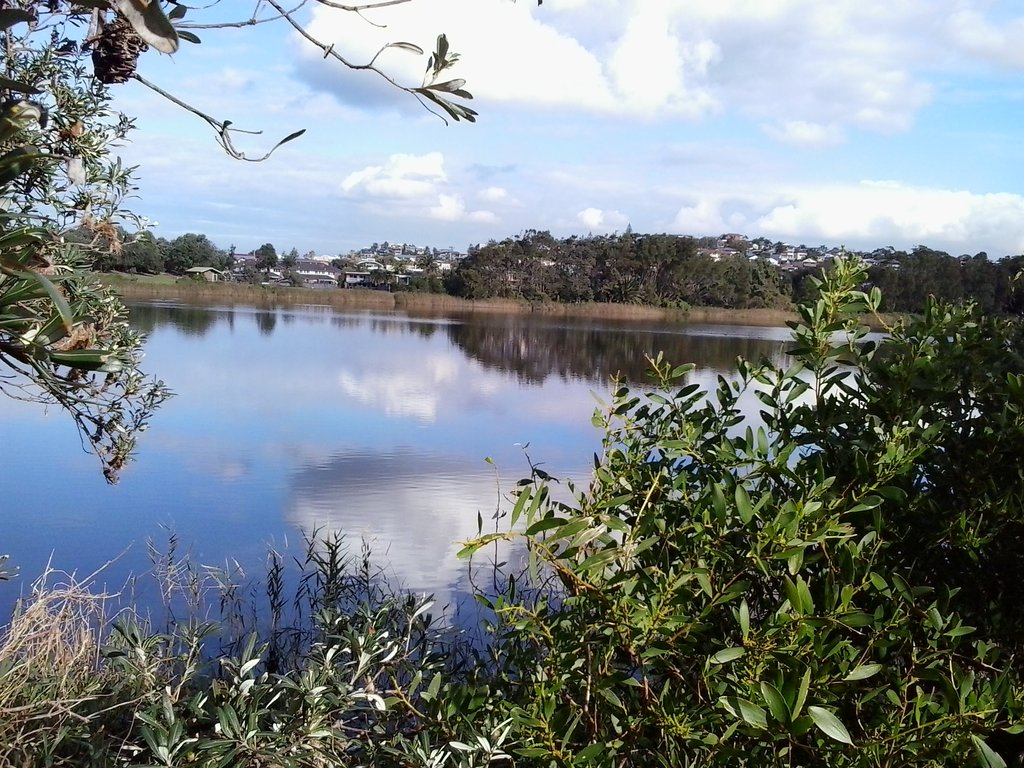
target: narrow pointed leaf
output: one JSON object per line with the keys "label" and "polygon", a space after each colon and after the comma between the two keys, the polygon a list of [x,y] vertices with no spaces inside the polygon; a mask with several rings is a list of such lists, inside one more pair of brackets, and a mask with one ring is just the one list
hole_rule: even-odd
{"label": "narrow pointed leaf", "polygon": [[822,707],[814,706],[808,706],[808,713],[814,723],[820,730],[831,738],[839,742],[851,745],[853,744],[852,738],[844,725],[834,713]]}
{"label": "narrow pointed leaf", "polygon": [[872,663],[859,665],[850,672],[844,679],[844,681],[854,681],[868,678],[878,673],[882,668],[882,664]]}
{"label": "narrow pointed leaf", "polygon": [[971,738],[980,765],[984,768],[1007,768],[1007,764],[1003,758],[996,752],[980,737],[972,734]]}

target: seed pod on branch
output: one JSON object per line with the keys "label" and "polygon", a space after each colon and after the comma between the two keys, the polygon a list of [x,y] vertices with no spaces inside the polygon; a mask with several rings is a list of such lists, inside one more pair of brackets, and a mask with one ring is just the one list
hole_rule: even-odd
{"label": "seed pod on branch", "polygon": [[92,53],[94,72],[97,79],[104,84],[123,83],[130,79],[136,70],[138,57],[149,48],[130,23],[122,14],[117,14],[112,22],[103,26]]}

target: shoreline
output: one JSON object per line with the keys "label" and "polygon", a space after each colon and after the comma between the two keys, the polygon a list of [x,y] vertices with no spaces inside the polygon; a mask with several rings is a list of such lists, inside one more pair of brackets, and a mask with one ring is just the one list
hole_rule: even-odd
{"label": "shoreline", "polygon": [[172,299],[188,303],[238,305],[269,309],[305,305],[327,306],[344,311],[374,310],[381,311],[404,311],[414,315],[444,313],[540,314],[546,316],[591,319],[653,321],[684,324],[712,324],[784,327],[787,321],[798,319],[794,311],[767,308],[735,309],[715,307],[667,308],[639,305],[601,303],[566,304],[508,299],[471,300],[440,294],[377,291],[362,289],[320,289],[258,286],[236,283],[219,284],[179,280],[174,281],[104,273],[98,279],[125,299]]}

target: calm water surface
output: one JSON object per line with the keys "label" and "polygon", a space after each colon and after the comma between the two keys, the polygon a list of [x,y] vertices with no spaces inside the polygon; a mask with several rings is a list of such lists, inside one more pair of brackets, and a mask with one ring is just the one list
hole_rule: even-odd
{"label": "calm water surface", "polygon": [[9,552],[24,576],[0,586],[0,609],[4,612],[48,562],[83,576],[111,560],[98,582],[116,590],[130,574],[148,571],[147,539],[163,548],[169,529],[204,564],[223,565],[229,557],[257,572],[269,545],[285,550],[312,529],[343,532],[352,541],[366,540],[393,577],[411,589],[434,592],[443,605],[465,591],[465,568],[455,557],[460,541],[475,534],[479,512],[486,521],[518,478],[528,474],[524,451],[553,475],[586,479],[601,436],[590,424],[597,401],[608,397],[612,375],[634,382],[645,381],[647,355],[663,350],[670,361],[698,363],[697,380],[710,385],[738,356],[781,358],[787,331],[737,326],[661,326],[632,322],[596,322],[513,315],[413,317],[402,314],[341,313],[318,307],[265,310],[156,303],[133,306],[133,321],[148,334],[146,369],[166,381],[177,395],[159,411],[118,486],[106,486],[94,457],[84,453],[72,425],[59,411],[0,398],[0,429],[7,459],[0,481],[4,503],[0,552]]}

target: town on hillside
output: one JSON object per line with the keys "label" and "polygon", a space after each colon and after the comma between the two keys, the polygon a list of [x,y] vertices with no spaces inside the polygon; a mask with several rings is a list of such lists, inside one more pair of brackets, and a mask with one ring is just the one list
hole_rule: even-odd
{"label": "town on hillside", "polygon": [[809,246],[732,233],[709,237],[635,233],[628,229],[622,233],[557,238],[547,231],[528,230],[503,240],[468,246],[465,250],[382,241],[338,255],[300,254],[295,247],[280,255],[271,242],[247,252],[219,249],[203,235],[186,234],[169,241],[143,233],[95,263],[98,270],[137,273],[164,273],[211,282],[231,281],[268,286],[282,285],[315,289],[359,289],[440,293],[472,300],[502,298],[536,302],[640,304],[663,307],[786,308],[813,295],[814,281],[842,253],[856,253],[869,268],[869,282],[883,291],[887,311],[918,305],[930,295],[947,300],[971,299],[988,311],[1015,312],[1024,299],[1012,278],[1024,265],[1024,256],[991,259],[984,253],[956,256],[920,245],[907,252],[888,246],[868,251],[852,251],[835,246]]}

